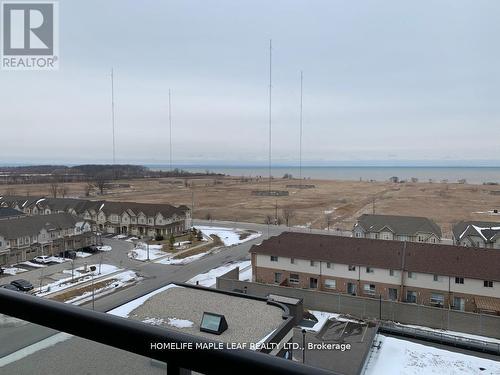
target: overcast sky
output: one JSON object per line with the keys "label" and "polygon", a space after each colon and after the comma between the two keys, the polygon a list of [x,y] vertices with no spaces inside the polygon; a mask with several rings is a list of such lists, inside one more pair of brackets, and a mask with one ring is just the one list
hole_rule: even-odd
{"label": "overcast sky", "polygon": [[367,160],[500,160],[500,2],[495,0],[373,1],[234,1],[181,0],[159,1],[78,1],[60,0],[60,70],[53,72],[0,71],[0,163],[23,162],[111,162],[112,148],[109,70],[115,67],[116,153],[118,162],[157,163],[168,162],[168,88],[172,90],[174,163],[262,163],[267,159],[269,52],[269,38],[273,41],[273,158],[276,163],[295,163],[298,157],[300,70],[304,70],[304,159],[310,163]]}

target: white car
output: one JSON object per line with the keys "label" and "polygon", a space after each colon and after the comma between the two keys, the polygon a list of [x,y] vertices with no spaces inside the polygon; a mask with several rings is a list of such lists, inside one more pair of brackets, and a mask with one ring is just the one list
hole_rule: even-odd
{"label": "white car", "polygon": [[38,263],[44,263],[42,264],[50,263],[51,261],[50,257],[48,256],[37,256],[32,260]]}

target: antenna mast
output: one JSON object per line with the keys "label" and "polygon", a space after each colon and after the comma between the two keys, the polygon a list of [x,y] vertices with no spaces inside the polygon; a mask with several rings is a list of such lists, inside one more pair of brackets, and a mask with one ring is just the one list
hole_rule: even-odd
{"label": "antenna mast", "polygon": [[271,192],[271,182],[272,174],[271,169],[272,147],[272,39],[270,39],[269,48],[269,196]]}
{"label": "antenna mast", "polygon": [[170,171],[172,172],[173,168],[172,170],[172,127],[171,108],[171,91],[169,88],[169,141],[170,147],[169,145],[170,159]]}
{"label": "antenna mast", "polygon": [[300,75],[300,132],[299,153],[299,178],[300,182],[299,185],[302,186],[302,146],[303,124],[303,73],[301,70]]}
{"label": "antenna mast", "polygon": [[117,163],[116,162],[115,143],[115,121],[114,100],[114,79],[113,68],[111,68],[111,101],[112,121],[112,136],[113,156],[113,164]]}

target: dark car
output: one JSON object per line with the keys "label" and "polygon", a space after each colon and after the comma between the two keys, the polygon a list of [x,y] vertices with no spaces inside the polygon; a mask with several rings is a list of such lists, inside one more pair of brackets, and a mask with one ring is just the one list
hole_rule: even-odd
{"label": "dark car", "polygon": [[29,281],[23,279],[19,279],[19,280],[12,281],[10,284],[22,291],[26,291],[25,292],[33,290],[34,287],[33,286]]}
{"label": "dark car", "polygon": [[0,285],[0,288],[6,289],[14,291],[20,291],[16,286],[9,284],[3,284],[5,285]]}

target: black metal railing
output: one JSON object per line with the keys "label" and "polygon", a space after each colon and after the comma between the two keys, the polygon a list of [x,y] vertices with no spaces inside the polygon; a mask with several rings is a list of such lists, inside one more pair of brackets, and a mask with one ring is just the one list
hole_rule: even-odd
{"label": "black metal railing", "polygon": [[21,293],[0,288],[0,313],[64,332],[99,343],[107,345],[166,363],[168,375],[183,374],[187,373],[191,370],[205,374],[225,374],[246,373],[286,375],[314,375],[333,374],[333,372],[265,354],[248,350],[210,349],[175,350],[158,350],[154,348],[155,344],[171,343],[180,347],[183,343],[213,343],[214,341],[168,329],[150,325],[137,321],[86,309],[72,305],[32,296]]}

